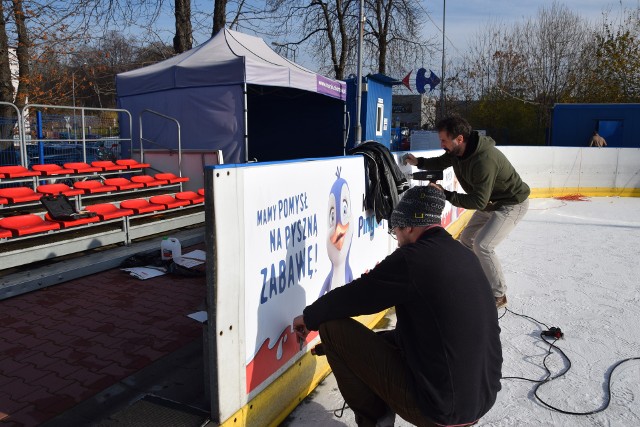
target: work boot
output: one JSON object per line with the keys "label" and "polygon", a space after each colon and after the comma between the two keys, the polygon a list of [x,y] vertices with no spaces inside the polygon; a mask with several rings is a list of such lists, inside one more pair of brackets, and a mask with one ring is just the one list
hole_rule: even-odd
{"label": "work boot", "polygon": [[507,304],[507,299],[506,295],[504,295],[500,297],[495,297],[496,308],[499,309],[506,306]]}

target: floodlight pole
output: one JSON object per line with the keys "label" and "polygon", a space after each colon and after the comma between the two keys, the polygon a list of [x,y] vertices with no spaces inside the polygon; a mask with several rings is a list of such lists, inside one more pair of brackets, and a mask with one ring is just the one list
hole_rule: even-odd
{"label": "floodlight pole", "polygon": [[[73,126],[74,140],[76,137],[76,112],[75,91],[75,75],[76,71],[74,70],[72,73],[72,92],[73,114]],[[69,142],[71,142],[71,135],[69,135]]]}
{"label": "floodlight pole", "polygon": [[443,0],[443,15],[442,38],[442,71],[440,99],[441,105],[441,119],[443,119],[445,114],[445,27],[446,5],[446,0]]}
{"label": "floodlight pole", "polygon": [[365,20],[364,15],[364,0],[360,0],[359,25],[358,53],[357,74],[357,89],[356,112],[355,146],[359,146],[362,141],[362,130],[360,116],[361,118],[362,89],[362,49],[364,29],[364,24]]}

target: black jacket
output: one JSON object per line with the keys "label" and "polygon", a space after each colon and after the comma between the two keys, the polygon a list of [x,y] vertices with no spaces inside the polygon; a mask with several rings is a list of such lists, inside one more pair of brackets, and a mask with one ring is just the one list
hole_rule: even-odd
{"label": "black jacket", "polygon": [[391,213],[399,200],[399,195],[410,187],[407,180],[389,151],[385,146],[375,141],[367,141],[349,150],[349,154],[362,154],[365,158],[365,165],[366,173],[368,178],[365,199],[365,208],[374,210],[377,222],[379,222],[383,219],[389,219]]}
{"label": "black jacket", "polygon": [[395,336],[406,363],[406,376],[413,385],[421,409],[427,418],[444,425],[452,425],[472,422],[483,416],[494,405],[500,386],[502,356],[496,307],[491,288],[475,255],[452,237],[446,230],[439,227],[427,231],[417,242],[400,247],[368,273],[350,283],[330,291],[304,310],[304,320],[308,329],[315,330],[325,321],[375,313],[395,305],[397,318]]}

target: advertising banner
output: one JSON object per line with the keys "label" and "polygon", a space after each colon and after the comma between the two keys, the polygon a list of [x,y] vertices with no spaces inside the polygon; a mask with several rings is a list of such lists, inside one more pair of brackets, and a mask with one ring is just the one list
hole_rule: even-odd
{"label": "advertising banner", "polygon": [[342,100],[346,100],[346,86],[345,82],[333,80],[317,74],[316,79],[317,89],[317,93],[331,96]]}
{"label": "advertising banner", "polygon": [[[246,392],[252,392],[293,358],[302,354],[291,325],[293,318],[301,313],[305,307],[330,290],[344,285],[373,267],[389,253],[389,239],[386,220],[378,224],[372,211],[366,212],[363,207],[365,192],[365,175],[361,156],[323,161],[294,162],[262,167],[251,167],[244,170],[244,182],[245,268],[245,338]],[[311,333],[308,343],[317,337],[317,333]]]}

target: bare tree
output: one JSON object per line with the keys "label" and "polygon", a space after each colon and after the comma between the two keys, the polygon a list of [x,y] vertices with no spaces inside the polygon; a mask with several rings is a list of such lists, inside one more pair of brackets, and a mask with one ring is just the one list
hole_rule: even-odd
{"label": "bare tree", "polygon": [[[6,22],[4,16],[4,11],[2,2],[0,0],[0,101],[9,103],[13,102],[14,89],[12,83],[9,54],[9,48],[8,39],[6,33]],[[0,156],[0,162],[5,161],[10,164],[12,159],[5,158],[9,152],[13,153],[13,141],[6,141],[11,136],[12,123],[7,123],[6,119],[10,117],[13,111],[10,106],[0,105],[0,119],[2,119],[2,123],[0,123]]]}
{"label": "bare tree", "polygon": [[523,69],[520,83],[524,84],[527,95],[549,109],[554,103],[566,100],[572,91],[575,83],[574,74],[579,67],[580,55],[588,35],[586,23],[576,14],[567,9],[567,7],[554,2],[549,9],[540,9],[536,20],[529,20],[515,31],[515,48],[528,59]]}
{"label": "bare tree", "polygon": [[176,32],[173,41],[174,50],[176,54],[184,52],[191,49],[193,45],[191,18],[191,4],[190,0],[175,0],[175,26]]}
{"label": "bare tree", "polygon": [[588,39],[581,56],[581,66],[578,80],[581,84],[576,85],[574,93],[575,99],[580,102],[610,102],[631,103],[640,101],[640,5],[634,10],[626,10],[622,21],[617,23],[606,15],[601,27],[593,32]]}
{"label": "bare tree", "polygon": [[301,47],[306,47],[307,51],[316,59],[320,67],[324,72],[333,74],[336,79],[344,79],[346,70],[349,64],[352,70],[355,70],[355,49],[357,42],[355,29],[358,24],[359,2],[354,0],[313,1],[299,0],[290,1],[282,0],[267,0],[267,4],[280,18],[276,19],[276,26],[279,36],[287,40],[283,43],[275,43],[282,50],[296,50]]}
{"label": "bare tree", "polygon": [[449,89],[448,94],[457,94],[462,100],[477,100],[488,94],[494,87],[496,77],[495,52],[503,52],[508,50],[507,29],[505,25],[497,21],[489,21],[473,35],[467,51],[460,61],[446,68],[459,76],[454,86]]}
{"label": "bare tree", "polygon": [[[538,143],[544,142],[545,131],[550,125],[550,114],[555,103],[571,101],[576,89],[583,83],[580,79],[581,57],[589,33],[587,23],[566,7],[554,2],[548,7],[541,8],[535,17],[526,19],[508,28],[497,25],[490,26],[477,36],[463,65],[458,67],[460,78],[458,93],[462,93],[476,101],[472,114],[484,121],[486,127],[495,126],[503,135],[503,141],[529,141],[533,136]],[[528,129],[527,133],[507,131],[508,123],[518,123],[519,129]]]}
{"label": "bare tree", "polygon": [[15,21],[17,36],[17,43],[16,54],[19,67],[19,80],[15,102],[20,109],[26,104],[29,91],[29,80],[30,76],[29,67],[30,60],[29,55],[29,40],[26,22],[26,18],[22,0],[12,0],[13,10],[13,14]]}
{"label": "bare tree", "polygon": [[226,12],[227,0],[214,0],[213,23],[213,27],[212,36],[215,36],[219,31],[225,27],[226,23]]}
{"label": "bare tree", "polygon": [[[368,65],[382,74],[392,73],[399,74],[407,68],[407,64],[414,64],[426,56],[434,53],[434,49],[424,42],[420,36],[422,27],[419,17],[421,11],[415,6],[416,2],[405,0],[367,0],[365,4],[366,8],[365,14],[367,18],[364,50],[368,53],[367,57],[374,59],[375,63]],[[387,67],[390,62],[392,64],[391,68]]]}
{"label": "bare tree", "polygon": [[[9,46],[6,28],[6,23],[4,13],[3,3],[0,0],[0,101],[9,103],[13,102],[14,89],[11,81],[12,79],[10,67],[9,52]],[[7,115],[3,109],[2,118]]]}

